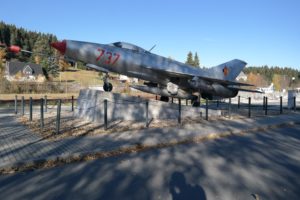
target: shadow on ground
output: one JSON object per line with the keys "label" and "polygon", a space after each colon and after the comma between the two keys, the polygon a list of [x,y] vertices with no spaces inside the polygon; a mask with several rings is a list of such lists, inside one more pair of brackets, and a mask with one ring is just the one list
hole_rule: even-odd
{"label": "shadow on ground", "polygon": [[175,200],[181,199],[254,199],[254,195],[260,199],[299,199],[300,195],[300,133],[300,126],[296,127],[275,129],[259,134],[252,134],[245,136],[234,136],[218,140],[195,144],[183,145],[167,148],[148,151],[141,153],[134,153],[114,158],[110,158],[82,163],[76,163],[50,169],[0,176],[0,199],[171,199]]}

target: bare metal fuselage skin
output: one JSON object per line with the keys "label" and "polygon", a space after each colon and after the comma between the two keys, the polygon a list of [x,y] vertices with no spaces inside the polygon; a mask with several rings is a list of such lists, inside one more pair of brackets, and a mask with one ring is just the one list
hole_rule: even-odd
{"label": "bare metal fuselage skin", "polygon": [[[165,88],[168,84],[172,83],[179,87],[178,92],[184,93],[186,94],[185,98],[194,92],[198,92],[203,95],[212,95],[227,98],[236,96],[238,91],[237,89],[229,88],[224,85],[210,81],[212,79],[228,80],[231,78],[224,73],[224,65],[226,69],[226,65],[225,62],[222,69],[217,68],[210,70],[205,70],[187,65],[161,56],[153,54],[141,48],[135,49],[129,49],[117,47],[112,44],[107,45],[76,41],[68,40],[66,42],[66,47],[65,56],[72,59],[99,66],[113,72],[137,78],[156,83],[161,87]],[[245,61],[233,60],[232,63],[241,65],[246,65]],[[201,77],[209,78],[208,80],[196,78]],[[233,67],[231,71],[235,71]]]}
{"label": "bare metal fuselage skin", "polygon": [[[124,49],[107,45],[73,41],[67,40],[67,50],[65,54],[66,56],[76,60],[80,60],[84,62],[89,63],[100,66],[113,72],[126,75],[130,77],[134,77],[149,81],[160,84],[164,85],[173,80],[169,80],[169,77],[164,76],[164,74],[158,73],[152,70],[159,66],[163,66],[177,70],[179,69],[183,72],[196,71],[191,67],[183,64],[161,56],[153,54],[147,51],[143,52],[129,49]],[[116,55],[120,55],[117,61],[113,64]],[[99,60],[98,58],[102,53],[101,49],[105,51]],[[112,60],[108,63],[110,55]]]}

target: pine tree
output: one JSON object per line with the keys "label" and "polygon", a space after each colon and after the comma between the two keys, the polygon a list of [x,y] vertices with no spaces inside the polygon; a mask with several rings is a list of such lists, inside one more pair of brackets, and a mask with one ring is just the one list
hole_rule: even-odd
{"label": "pine tree", "polygon": [[192,65],[192,67],[194,63],[193,56],[193,55],[191,51],[190,50],[187,56],[187,59],[185,63],[189,65]]}
{"label": "pine tree", "polygon": [[48,60],[42,60],[41,62],[41,66],[42,64],[44,74],[48,80],[51,77],[58,77],[59,73],[59,67],[54,59],[50,59]]}
{"label": "pine tree", "polygon": [[47,34],[41,34],[36,40],[32,50],[34,54],[32,56],[32,60],[41,65],[43,68],[44,73],[47,78],[52,77],[50,76],[54,77],[58,76],[59,66],[58,68],[57,60],[55,59],[51,59],[54,54],[54,50],[50,48],[50,47],[49,43],[57,40],[55,36]]}
{"label": "pine tree", "polygon": [[197,53],[196,51],[194,58],[194,62],[193,66],[200,67],[200,61]]}

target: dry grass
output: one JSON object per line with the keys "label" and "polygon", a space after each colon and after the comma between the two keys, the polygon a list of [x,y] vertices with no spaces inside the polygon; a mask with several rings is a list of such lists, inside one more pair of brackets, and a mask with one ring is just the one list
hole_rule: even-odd
{"label": "dry grass", "polygon": [[[144,121],[139,122],[133,121],[128,121],[118,120],[111,122],[109,122],[107,131],[104,128],[104,124],[100,123],[95,123],[78,118],[74,117],[72,112],[68,111],[64,111],[61,117],[60,129],[60,133],[56,135],[56,111],[49,111],[44,114],[44,127],[42,131],[40,124],[39,114],[34,114],[32,123],[29,121],[28,116],[19,116],[18,120],[22,123],[26,125],[35,133],[40,135],[44,138],[51,140],[56,140],[73,136],[78,137],[96,135],[115,133],[115,132],[134,131],[144,129],[147,127]],[[149,124],[149,128],[179,127],[177,119],[164,120],[152,120]],[[181,125],[196,123],[201,123],[204,122],[200,119],[194,119],[186,118],[182,120]]]}
{"label": "dry grass", "polygon": [[81,86],[98,85],[102,84],[103,82],[98,73],[98,72],[93,71],[81,70],[73,70],[75,71],[70,71],[60,72],[60,76],[55,78],[54,77],[54,81],[61,81],[66,82],[64,81],[71,82],[75,82],[80,83]]}

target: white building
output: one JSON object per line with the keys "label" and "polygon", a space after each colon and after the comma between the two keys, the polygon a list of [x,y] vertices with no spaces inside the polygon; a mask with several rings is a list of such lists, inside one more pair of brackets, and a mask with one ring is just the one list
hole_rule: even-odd
{"label": "white building", "polygon": [[237,81],[242,81],[240,80],[247,81],[247,75],[243,72],[241,71],[240,73],[236,78]]}
{"label": "white building", "polygon": [[138,83],[138,79],[136,78],[129,78],[128,76],[124,75],[119,75],[119,80],[122,82],[137,83]]}

